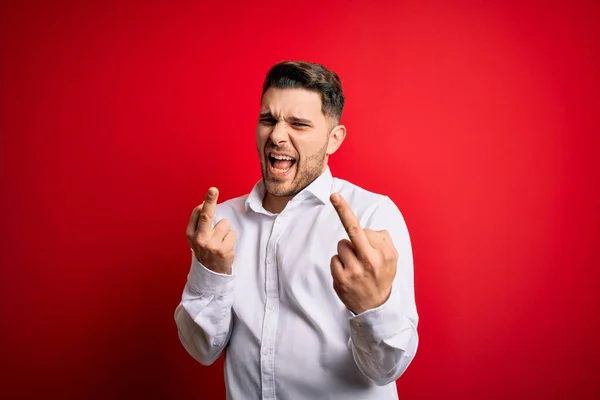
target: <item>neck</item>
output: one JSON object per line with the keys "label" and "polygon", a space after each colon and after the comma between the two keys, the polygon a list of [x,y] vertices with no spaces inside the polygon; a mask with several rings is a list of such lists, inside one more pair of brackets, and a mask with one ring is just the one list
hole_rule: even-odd
{"label": "neck", "polygon": [[[282,196],[278,197],[266,192],[263,198],[262,204],[264,209],[272,213],[277,214],[281,213],[285,208],[287,204],[295,195],[287,196]],[[326,171],[327,167],[327,163],[325,163],[321,171],[316,178],[312,180],[309,184],[313,182],[317,179]]]}
{"label": "neck", "polygon": [[272,213],[277,214],[281,213],[284,209],[289,201],[294,197],[292,196],[287,196],[277,197],[270,194],[266,193],[263,199],[263,208],[268,211]]}

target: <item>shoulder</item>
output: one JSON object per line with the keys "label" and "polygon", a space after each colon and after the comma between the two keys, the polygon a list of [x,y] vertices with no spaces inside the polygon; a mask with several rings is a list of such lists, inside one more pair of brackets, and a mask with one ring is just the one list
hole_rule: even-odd
{"label": "shoulder", "polygon": [[376,209],[384,203],[391,201],[388,196],[381,193],[377,193],[366,189],[346,180],[334,177],[332,187],[332,193],[340,193],[346,201],[353,209],[357,214],[361,210],[366,211],[372,209]]}
{"label": "shoulder", "polygon": [[388,195],[371,191],[357,185],[346,180],[338,178],[334,178],[332,188],[332,193],[340,193],[351,207],[355,214],[363,224],[368,225],[374,220],[382,220],[389,219],[394,222],[403,221],[403,217],[398,207]]}
{"label": "shoulder", "polygon": [[221,203],[217,204],[215,212],[215,221],[218,221],[220,219],[225,218],[231,221],[239,219],[241,215],[245,214],[246,212],[245,204],[249,194],[246,194],[241,196],[229,199]]}

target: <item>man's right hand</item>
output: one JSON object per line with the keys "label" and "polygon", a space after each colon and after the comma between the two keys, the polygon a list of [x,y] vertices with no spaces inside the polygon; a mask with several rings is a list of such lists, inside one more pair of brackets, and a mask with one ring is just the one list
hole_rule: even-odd
{"label": "man's right hand", "polygon": [[234,248],[236,240],[236,233],[231,228],[230,222],[225,219],[220,220],[212,229],[212,224],[214,217],[218,196],[218,190],[213,187],[208,190],[205,201],[194,209],[191,215],[186,231],[188,242],[198,261],[207,268],[216,273],[231,274],[234,260]]}

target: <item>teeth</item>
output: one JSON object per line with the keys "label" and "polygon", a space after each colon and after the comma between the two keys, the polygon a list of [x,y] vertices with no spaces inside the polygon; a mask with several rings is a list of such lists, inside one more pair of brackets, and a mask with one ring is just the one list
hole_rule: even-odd
{"label": "teeth", "polygon": [[272,155],[270,156],[278,160],[288,160],[290,161],[295,160],[292,157],[276,155]]}

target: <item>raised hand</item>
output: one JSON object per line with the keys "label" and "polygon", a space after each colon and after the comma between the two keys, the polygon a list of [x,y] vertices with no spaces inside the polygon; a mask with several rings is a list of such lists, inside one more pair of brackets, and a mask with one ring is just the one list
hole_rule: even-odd
{"label": "raised hand", "polygon": [[334,193],[331,197],[332,203],[337,212],[350,240],[344,239],[338,242],[337,253],[332,258],[330,263],[334,289],[340,299],[349,310],[357,314],[382,305],[389,297],[397,268],[398,255],[388,231],[375,231],[368,229],[362,229],[358,219],[342,196]]}
{"label": "raised hand", "polygon": [[225,219],[220,220],[212,229],[212,224],[214,217],[218,196],[218,190],[214,187],[209,189],[204,202],[193,210],[186,231],[188,242],[194,253],[198,261],[207,268],[217,273],[231,274],[234,260],[234,248],[236,240],[236,233],[231,228],[230,222]]}

